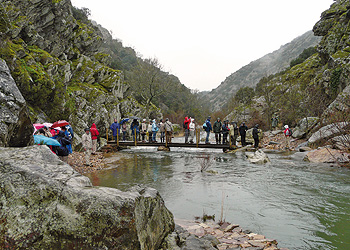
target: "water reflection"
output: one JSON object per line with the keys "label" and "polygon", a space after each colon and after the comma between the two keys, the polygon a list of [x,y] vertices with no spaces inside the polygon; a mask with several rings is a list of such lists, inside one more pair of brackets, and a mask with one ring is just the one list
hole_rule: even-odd
{"label": "water reflection", "polygon": [[[295,161],[292,157],[279,154],[269,154],[272,163],[264,165],[253,165],[246,161],[244,153],[229,155],[219,151],[193,150],[172,150],[172,152],[160,152],[143,149],[136,149],[119,153],[113,156],[110,164],[113,168],[89,176],[94,185],[101,185],[126,190],[136,184],[143,184],[157,189],[176,218],[185,219],[192,219],[196,216],[201,216],[203,212],[220,217],[222,202],[223,204],[224,220],[240,224],[242,227],[278,240],[280,246],[292,249],[350,249],[350,171],[346,169],[331,168],[327,165],[310,164],[300,161]],[[208,164],[213,173],[200,172],[204,164]]]}

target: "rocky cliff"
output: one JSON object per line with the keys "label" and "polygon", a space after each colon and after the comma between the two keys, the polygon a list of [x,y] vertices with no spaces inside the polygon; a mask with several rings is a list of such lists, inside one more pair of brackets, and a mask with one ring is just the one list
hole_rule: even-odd
{"label": "rocky cliff", "polygon": [[255,87],[261,78],[273,74],[277,73],[289,67],[290,62],[301,54],[304,49],[315,46],[320,42],[320,38],[315,36],[312,31],[309,31],[289,43],[282,46],[277,50],[268,54],[261,58],[252,62],[233,73],[229,76],[216,88],[211,91],[204,94],[204,98],[209,101],[210,106],[213,111],[217,111],[242,87]]}
{"label": "rocky cliff", "polygon": [[[104,42],[103,35],[100,30],[89,21],[84,22],[74,18],[72,10],[73,8],[69,0],[13,0],[9,1],[0,0],[0,58],[5,60],[16,83],[29,108],[30,116],[33,123],[46,121],[51,122],[62,119],[68,119],[78,133],[94,122],[103,134],[115,118],[119,119],[131,115],[142,116],[144,109],[137,101],[125,94],[129,87],[125,82],[123,73],[108,66],[111,55],[103,48]],[[159,110],[155,108],[155,113],[159,114]]]}
{"label": "rocky cliff", "polygon": [[69,166],[58,159],[47,146],[36,146],[19,149],[13,148],[0,148],[0,247],[7,249],[150,249],[157,249],[167,234],[174,230],[173,216],[166,208],[162,199],[156,190],[149,188],[134,187],[129,192],[122,192],[116,189],[92,186],[89,179],[80,175]]}

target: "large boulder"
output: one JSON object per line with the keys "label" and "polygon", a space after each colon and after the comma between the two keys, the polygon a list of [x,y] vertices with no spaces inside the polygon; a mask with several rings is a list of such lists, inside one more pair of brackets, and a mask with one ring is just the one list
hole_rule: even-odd
{"label": "large boulder", "polygon": [[270,162],[270,161],[267,155],[260,149],[256,151],[254,152],[256,153],[246,153],[246,155],[248,159],[251,163],[258,164],[264,164]]}
{"label": "large boulder", "polygon": [[350,162],[350,153],[341,152],[341,151],[329,148],[321,148],[316,150],[308,152],[304,159],[306,161],[307,161],[315,163],[341,163],[341,164]]}
{"label": "large boulder", "polygon": [[35,146],[20,148],[0,148],[0,237],[0,245],[6,245],[10,249],[122,249],[157,249],[168,234],[174,230],[174,223],[173,216],[165,206],[163,201],[156,189],[135,187],[126,192],[111,188],[101,187],[93,187],[89,179],[76,172],[68,165],[59,160],[57,156],[52,153],[47,146]]}
{"label": "large boulder", "polygon": [[33,127],[29,115],[25,99],[24,99],[11,75],[8,67],[4,60],[0,59],[0,130],[0,146],[5,147],[9,146],[16,147],[23,147],[28,145],[33,144]]}
{"label": "large boulder", "polygon": [[319,120],[319,118],[317,117],[308,117],[301,119],[298,123],[298,124],[294,130],[292,136],[295,138],[302,138],[316,125]]}
{"label": "large boulder", "polygon": [[315,143],[317,143],[323,140],[327,140],[331,138],[335,137],[344,133],[344,131],[350,124],[349,122],[340,122],[336,123],[333,123],[325,126],[321,128],[316,132],[309,138],[308,142],[312,144]]}

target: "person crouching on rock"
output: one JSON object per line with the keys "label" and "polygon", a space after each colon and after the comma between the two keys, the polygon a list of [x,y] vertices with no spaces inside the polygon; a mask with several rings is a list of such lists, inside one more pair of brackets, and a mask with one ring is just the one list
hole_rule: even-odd
{"label": "person crouching on rock", "polygon": [[85,128],[85,133],[82,137],[82,145],[84,149],[85,159],[85,165],[89,166],[90,164],[90,158],[92,147],[92,141],[90,133],[90,129],[89,128]]}

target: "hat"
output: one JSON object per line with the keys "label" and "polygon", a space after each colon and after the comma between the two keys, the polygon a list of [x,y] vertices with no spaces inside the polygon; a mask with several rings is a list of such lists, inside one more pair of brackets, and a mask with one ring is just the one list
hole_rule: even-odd
{"label": "hat", "polygon": [[289,128],[288,125],[285,125],[284,127],[285,129]]}

